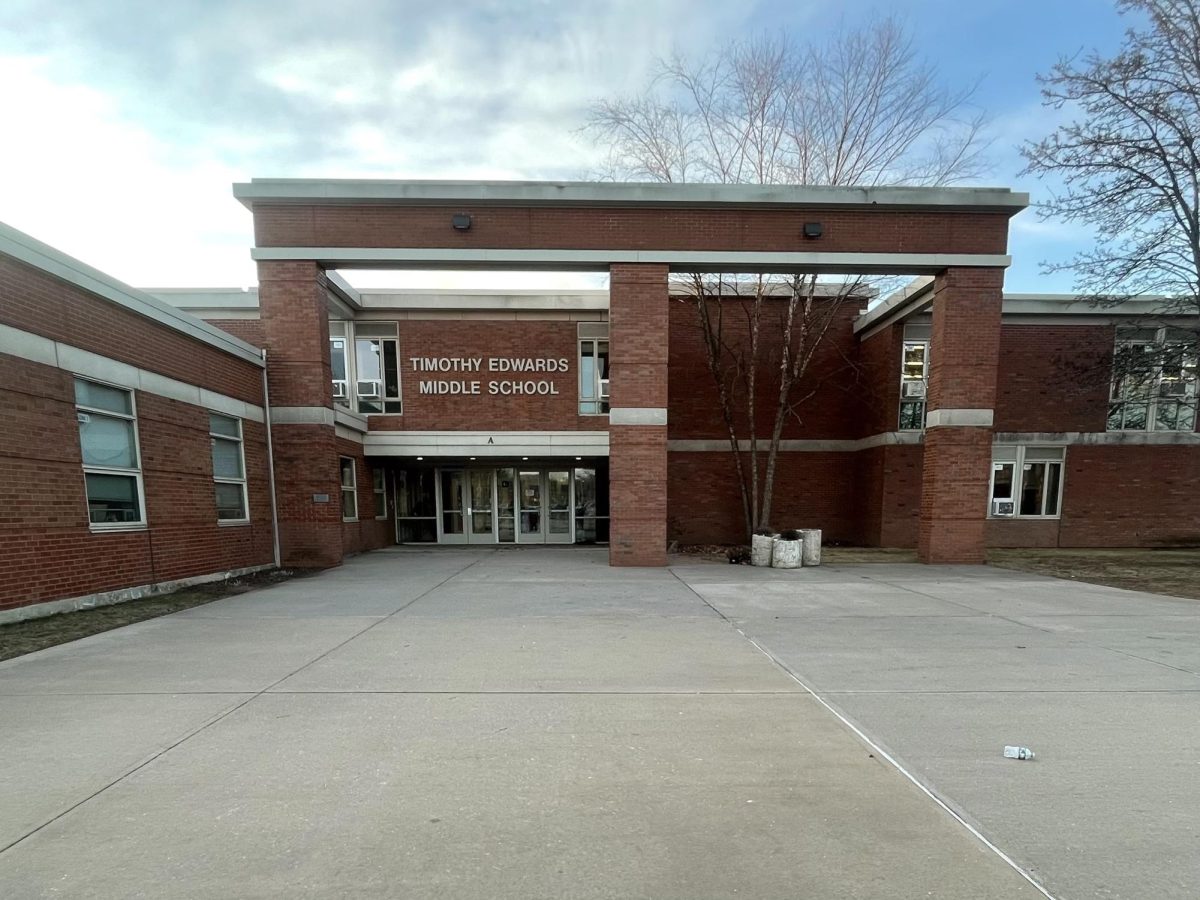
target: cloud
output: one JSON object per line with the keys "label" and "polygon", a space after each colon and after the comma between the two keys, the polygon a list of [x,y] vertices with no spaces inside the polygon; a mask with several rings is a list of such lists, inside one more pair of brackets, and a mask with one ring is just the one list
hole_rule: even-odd
{"label": "cloud", "polygon": [[322,0],[291,0],[285,3],[203,0],[78,0],[69,4],[11,0],[0,6],[0,73],[9,121],[21,123],[21,139],[0,145],[0,218],[123,279],[142,284],[252,284],[250,215],[231,198],[230,182],[250,177],[571,178],[599,164],[599,150],[578,134],[587,106],[596,96],[632,92],[645,83],[656,55],[667,54],[673,45],[706,47],[743,27],[754,7],[709,0],[534,2],[462,2],[450,5],[384,0],[347,0],[334,8]]}

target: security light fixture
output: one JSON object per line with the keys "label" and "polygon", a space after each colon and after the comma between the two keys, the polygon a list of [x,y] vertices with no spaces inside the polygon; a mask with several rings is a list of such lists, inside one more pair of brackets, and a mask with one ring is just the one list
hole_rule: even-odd
{"label": "security light fixture", "polygon": [[421,456],[419,456],[415,458],[418,461],[423,461],[423,457]]}
{"label": "security light fixture", "polygon": [[806,222],[803,226],[803,236],[807,239],[816,239],[821,237],[823,233],[823,227],[821,222]]}
{"label": "security light fixture", "polygon": [[453,228],[458,231],[466,231],[471,228],[472,220],[470,215],[466,213],[456,213],[452,215],[451,223]]}

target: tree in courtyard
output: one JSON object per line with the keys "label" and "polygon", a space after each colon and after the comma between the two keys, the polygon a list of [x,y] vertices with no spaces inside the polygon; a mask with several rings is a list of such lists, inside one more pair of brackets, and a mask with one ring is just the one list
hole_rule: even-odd
{"label": "tree in courtyard", "polygon": [[[698,59],[678,54],[660,62],[655,78],[641,96],[601,100],[592,107],[587,128],[610,148],[606,176],[612,179],[766,185],[948,185],[980,174],[985,146],[982,116],[971,109],[972,88],[949,90],[940,85],[934,67],[920,58],[907,31],[895,19],[883,19],[860,29],[842,29],[825,41],[807,43],[777,36],[735,41]],[[786,422],[801,419],[802,404],[836,379],[813,365],[826,338],[838,327],[846,327],[845,304],[862,300],[870,286],[865,278],[820,281],[814,273],[797,272],[783,276],[758,273],[690,274],[676,283],[694,305],[740,488],[747,534],[768,525],[772,512],[777,455]]]}
{"label": "tree in courtyard", "polygon": [[[1083,224],[1095,231],[1096,243],[1070,260],[1043,264],[1048,272],[1072,271],[1077,293],[1100,306],[1115,305],[1140,295],[1158,296],[1147,333],[1170,321],[1170,339],[1119,346],[1113,359],[1114,399],[1139,396],[1149,391],[1168,391],[1183,397],[1169,407],[1194,420],[1197,343],[1200,336],[1200,26],[1200,0],[1118,0],[1117,9],[1138,22],[1127,30],[1120,50],[1110,58],[1096,53],[1062,59],[1040,79],[1044,106],[1067,113],[1071,119],[1044,138],[1024,144],[1025,172],[1057,181],[1063,187],[1037,206],[1043,218]],[[1095,378],[1109,378],[1107,365],[1091,367]],[[1141,400],[1125,408],[1145,408]]]}

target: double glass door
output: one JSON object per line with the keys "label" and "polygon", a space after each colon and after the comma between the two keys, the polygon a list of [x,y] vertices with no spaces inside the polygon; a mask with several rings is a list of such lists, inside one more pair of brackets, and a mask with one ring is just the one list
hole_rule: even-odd
{"label": "double glass door", "polygon": [[443,469],[438,474],[440,541],[446,543],[569,543],[573,541],[572,473],[570,469],[498,468]]}

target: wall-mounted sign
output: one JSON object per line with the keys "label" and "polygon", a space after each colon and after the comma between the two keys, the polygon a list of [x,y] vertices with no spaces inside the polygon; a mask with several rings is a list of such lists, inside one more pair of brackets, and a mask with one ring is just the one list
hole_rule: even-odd
{"label": "wall-mounted sign", "polygon": [[[485,372],[522,374],[527,373],[569,374],[569,362],[568,358],[510,357],[436,357],[432,358],[412,357],[410,361],[413,371],[420,373],[480,373]],[[559,395],[558,385],[553,380],[494,379],[486,381],[472,380],[418,379],[418,392],[423,395],[480,395],[485,394],[502,396]]]}

